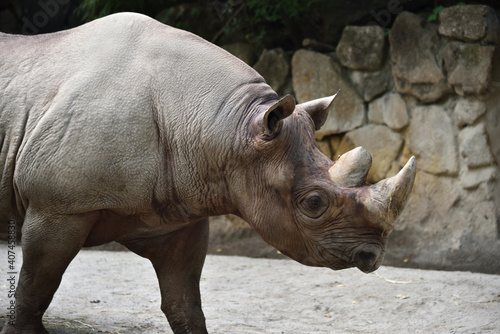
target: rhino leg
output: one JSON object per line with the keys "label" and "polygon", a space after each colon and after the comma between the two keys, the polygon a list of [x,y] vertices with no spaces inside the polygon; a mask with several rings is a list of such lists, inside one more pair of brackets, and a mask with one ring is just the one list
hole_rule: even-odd
{"label": "rhino leg", "polygon": [[140,255],[149,258],[153,265],[158,277],[161,292],[162,302],[161,308],[168,320],[172,329],[175,334],[186,333],[207,333],[204,315],[201,306],[199,283],[208,245],[208,235],[209,227],[208,218],[197,223],[159,238],[149,239],[140,242],[124,243],[128,248]]}
{"label": "rhino leg", "polygon": [[50,303],[60,283],[63,274],[69,264],[81,248],[93,224],[92,216],[83,215],[62,217],[58,218],[52,217],[48,219],[43,215],[36,213],[33,209],[28,209],[23,227],[22,247],[23,251],[23,261],[16,293],[15,326],[7,322],[0,334],[33,334],[48,333],[42,323],[42,317]]}

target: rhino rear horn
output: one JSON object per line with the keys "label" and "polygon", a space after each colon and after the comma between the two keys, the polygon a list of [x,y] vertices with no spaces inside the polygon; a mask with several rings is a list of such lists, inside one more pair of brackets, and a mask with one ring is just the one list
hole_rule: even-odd
{"label": "rhino rear horn", "polygon": [[366,182],[367,175],[372,163],[372,158],[367,150],[360,146],[342,155],[329,170],[331,180],[337,185],[345,187],[358,187],[364,185]]}
{"label": "rhino rear horn", "polygon": [[276,133],[279,129],[279,125],[280,121],[289,116],[293,113],[296,104],[294,98],[290,95],[286,95],[273,105],[265,112],[262,123],[263,130],[266,135],[270,136]]}
{"label": "rhino rear horn", "polygon": [[328,116],[329,110],[334,100],[340,91],[340,88],[336,94],[331,96],[317,99],[302,103],[297,106],[305,110],[311,117],[313,119],[315,126],[315,130],[319,130],[325,123]]}

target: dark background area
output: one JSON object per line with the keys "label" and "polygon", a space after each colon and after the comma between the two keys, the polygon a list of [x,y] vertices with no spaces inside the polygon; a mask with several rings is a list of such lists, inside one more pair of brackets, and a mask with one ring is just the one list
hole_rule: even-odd
{"label": "dark background area", "polygon": [[131,0],[0,0],[0,31],[17,34],[36,34],[53,32],[74,27],[97,18],[121,11],[132,11],[146,14],[172,26],[191,31],[200,36],[219,45],[240,42],[252,43],[257,52],[265,48],[281,47],[285,50],[295,50],[302,47],[302,42],[306,37],[328,45],[336,45],[344,26],[351,25],[377,24],[389,30],[396,16],[402,11],[423,12],[430,16],[441,8],[458,4],[486,4],[500,11],[500,2],[493,0],[476,1],[428,0],[377,0],[373,1],[323,0],[283,0],[271,2],[264,0],[229,0],[223,1],[201,0],[147,0],[143,1]]}

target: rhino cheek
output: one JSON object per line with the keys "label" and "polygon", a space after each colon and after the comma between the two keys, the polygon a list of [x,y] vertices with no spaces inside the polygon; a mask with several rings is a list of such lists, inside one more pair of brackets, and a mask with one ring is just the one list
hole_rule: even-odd
{"label": "rhino cheek", "polygon": [[253,204],[250,214],[243,214],[239,216],[249,223],[253,229],[264,241],[278,250],[285,255],[298,262],[303,263],[307,257],[307,252],[302,239],[301,234],[289,213],[289,209],[272,201],[259,200]]}

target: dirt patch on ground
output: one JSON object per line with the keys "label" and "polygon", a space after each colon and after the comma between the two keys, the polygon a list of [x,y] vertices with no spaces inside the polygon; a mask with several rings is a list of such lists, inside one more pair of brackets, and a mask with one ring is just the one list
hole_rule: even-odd
{"label": "dirt patch on ground", "polygon": [[[327,269],[305,267],[291,260],[255,259],[245,257],[208,255],[204,270],[201,287],[208,330],[213,333],[497,333],[500,326],[500,276],[465,272],[449,272],[383,267],[373,274],[366,275],[355,269],[334,272]],[[109,333],[172,333],[166,320],[159,308],[160,294],[154,271],[148,261],[129,252],[90,251],[81,252],[69,267],[44,319],[49,332],[58,334]],[[8,304],[6,280],[6,269],[2,265],[0,292],[3,325]],[[0,249],[0,258],[7,258],[7,250],[3,245]]]}

